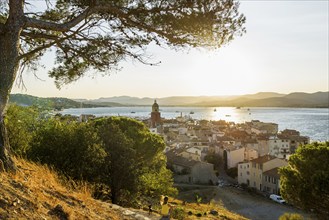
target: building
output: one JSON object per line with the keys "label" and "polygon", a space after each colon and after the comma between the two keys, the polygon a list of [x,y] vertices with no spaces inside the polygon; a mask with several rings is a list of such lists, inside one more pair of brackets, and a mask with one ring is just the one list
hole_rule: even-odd
{"label": "building", "polygon": [[278,124],[274,123],[269,123],[261,122],[258,120],[253,120],[250,122],[245,123],[251,128],[251,132],[257,134],[257,135],[262,134],[269,134],[274,135],[278,133]]}
{"label": "building", "polygon": [[286,137],[281,135],[276,135],[278,136],[273,136],[269,138],[269,154],[276,157],[286,159],[288,159],[291,153],[290,152],[290,141]]}
{"label": "building", "polygon": [[245,159],[245,149],[244,147],[240,148],[238,148],[234,146],[230,147],[232,148],[225,148],[223,152],[224,167],[226,169],[237,167],[238,163],[244,161]]}
{"label": "building", "polygon": [[279,195],[280,193],[280,176],[278,172],[278,168],[277,167],[270,170],[263,172],[263,191],[264,191],[270,194],[275,194]]}
{"label": "building", "polygon": [[[266,187],[271,187],[273,190],[273,186],[266,183],[265,182],[265,177],[263,178],[265,172],[279,167],[285,166],[288,164],[285,160],[277,158],[273,156],[269,155],[266,155],[255,159],[248,162],[243,162],[238,164],[238,183],[241,184],[246,184],[247,186],[255,188],[261,191],[265,191]],[[272,176],[268,173],[266,173],[266,176],[270,176],[273,177],[273,174]],[[274,189],[278,190],[278,187]]]}
{"label": "building", "polygon": [[160,125],[161,125],[161,114],[159,110],[159,106],[156,101],[155,99],[153,106],[152,104],[151,120],[151,126],[149,127],[154,128],[155,128]]}
{"label": "building", "polygon": [[174,182],[178,183],[201,184],[215,184],[218,179],[215,174],[213,164],[208,163],[189,159],[179,156],[173,151],[169,151],[166,153],[167,157],[167,167],[174,172]]}
{"label": "building", "polygon": [[286,130],[281,131],[280,135],[277,135],[285,139],[289,140],[290,148],[290,150],[289,148],[291,154],[295,153],[296,149],[301,145],[305,145],[310,143],[309,137],[304,136],[300,136],[300,132],[295,130],[288,129],[284,129]]}

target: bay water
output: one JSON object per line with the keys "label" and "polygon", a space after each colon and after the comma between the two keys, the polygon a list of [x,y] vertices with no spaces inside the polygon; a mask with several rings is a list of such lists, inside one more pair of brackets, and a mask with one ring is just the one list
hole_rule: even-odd
{"label": "bay water", "polygon": [[[240,108],[228,107],[160,107],[161,117],[168,119],[173,119],[179,116],[190,117],[193,119],[216,120],[224,120],[229,122],[242,123],[254,120],[259,120],[263,122],[269,122],[278,123],[280,131],[287,129],[293,129],[299,131],[301,135],[310,137],[311,141],[329,141],[329,108],[285,108],[263,107]],[[108,116],[123,116],[141,119],[145,119],[150,118],[151,108],[150,106],[134,106],[130,107],[110,107],[88,108],[76,108],[64,109],[60,114],[68,114],[78,116],[82,114],[91,114],[97,117]]]}

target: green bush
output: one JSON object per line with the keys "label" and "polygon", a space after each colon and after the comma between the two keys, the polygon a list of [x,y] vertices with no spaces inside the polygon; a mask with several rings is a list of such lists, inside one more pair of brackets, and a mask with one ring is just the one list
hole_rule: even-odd
{"label": "green bush", "polygon": [[303,216],[300,215],[296,213],[285,213],[279,217],[279,220],[302,220],[304,219]]}
{"label": "green bush", "polygon": [[174,208],[171,214],[171,217],[175,219],[182,220],[184,219],[186,214],[185,215],[185,210],[183,208],[179,207],[175,208]]}

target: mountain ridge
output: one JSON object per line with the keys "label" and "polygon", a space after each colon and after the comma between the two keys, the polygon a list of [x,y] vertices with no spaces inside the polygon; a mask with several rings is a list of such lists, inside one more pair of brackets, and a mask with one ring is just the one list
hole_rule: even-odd
{"label": "mountain ridge", "polygon": [[329,91],[327,92],[319,92],[311,93],[297,92],[285,94],[270,92],[261,92],[254,94],[249,94],[237,96],[175,96],[160,98],[142,97],[144,98],[125,96],[105,97],[87,101],[90,103],[115,102],[124,105],[152,105],[155,99],[160,104],[164,106],[168,105],[169,106],[216,106],[249,107],[329,107]]}
{"label": "mountain ridge", "polygon": [[159,98],[143,97],[143,98],[127,96],[101,97],[102,98],[87,100],[89,99],[78,99],[56,98],[41,98],[29,95],[16,94],[12,94],[10,101],[22,105],[28,105],[39,104],[40,100],[45,103],[68,103],[65,105],[61,105],[62,108],[77,108],[82,107],[86,108],[91,107],[109,107],[132,106],[149,106],[153,104],[155,99],[161,106],[190,106],[213,107],[219,106],[232,107],[299,107],[322,108],[329,107],[329,91],[325,92],[319,92],[312,93],[296,92],[285,94],[270,92],[261,92],[253,94],[249,94],[236,96],[174,96]]}

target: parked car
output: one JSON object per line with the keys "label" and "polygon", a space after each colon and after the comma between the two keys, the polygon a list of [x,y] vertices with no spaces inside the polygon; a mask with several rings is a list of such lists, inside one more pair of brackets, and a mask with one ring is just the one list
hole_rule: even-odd
{"label": "parked car", "polygon": [[281,204],[285,204],[287,202],[280,196],[275,194],[271,194],[270,197],[270,199]]}

